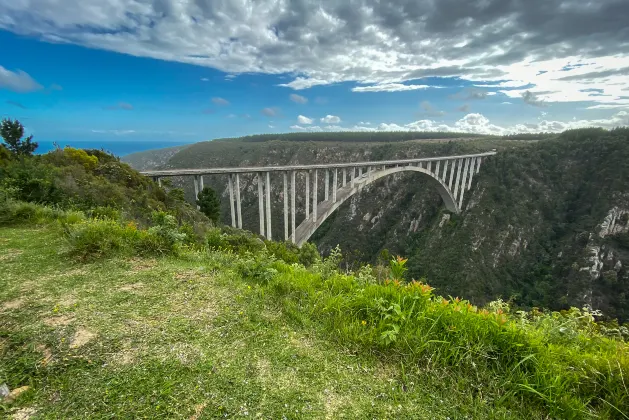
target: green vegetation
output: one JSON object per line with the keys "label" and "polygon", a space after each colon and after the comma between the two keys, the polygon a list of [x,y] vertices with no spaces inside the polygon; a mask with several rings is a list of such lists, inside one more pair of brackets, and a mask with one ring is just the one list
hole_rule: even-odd
{"label": "green vegetation", "polygon": [[[49,212],[49,219],[11,221],[12,227],[1,228],[3,258],[0,294],[3,318],[0,328],[0,380],[13,389],[27,385],[28,390],[11,402],[0,406],[7,413],[35,413],[45,417],[75,418],[135,415],[158,417],[222,416],[318,418],[322,417],[475,418],[625,418],[629,405],[624,379],[629,373],[628,345],[623,341],[624,330],[611,331],[600,327],[590,311],[574,309],[562,313],[514,312],[501,300],[480,309],[466,300],[439,297],[425,282],[377,281],[368,269],[354,275],[338,272],[338,251],[309,267],[275,258],[272,248],[205,246],[180,242],[176,253],[153,252],[153,241],[138,240],[142,235],[171,236],[166,232],[156,233],[156,225],[172,231],[177,226],[156,215],[154,226],[147,229],[114,227],[112,222]],[[132,250],[124,252],[103,242],[105,237],[109,244],[133,243]],[[223,242],[236,241],[230,236],[247,234],[223,232]],[[143,231],[138,238],[130,231]]]}
{"label": "green vegetation", "polygon": [[219,198],[215,191],[210,187],[204,187],[202,191],[199,192],[196,202],[199,207],[201,212],[207,216],[214,224],[218,224],[220,217],[220,203]]}
{"label": "green vegetation", "polygon": [[[488,281],[472,287],[461,279],[508,255],[514,265],[517,253],[485,254],[486,248],[467,249],[479,233],[496,236],[509,245],[514,237],[529,241],[523,248],[537,257],[537,274],[553,285],[555,266],[548,263],[529,231],[514,231],[511,238],[500,233],[503,226],[528,223],[548,237],[547,217],[565,217],[564,232],[578,228],[569,262],[582,250],[612,250],[613,255],[601,254],[601,283],[610,290],[624,290],[625,269],[614,261],[627,255],[626,223],[621,191],[628,175],[625,130],[565,132],[559,139],[515,147],[486,162],[475,192],[467,199],[475,204],[461,216],[447,215],[435,205],[431,237],[419,231],[409,260],[381,248],[376,266],[340,264],[345,257],[336,246],[322,259],[312,243],[301,248],[212,223],[183,200],[183,192],[168,185],[163,189],[104,152],[63,149],[41,156],[9,157],[0,166],[0,385],[6,383],[15,396],[0,402],[1,414],[50,418],[153,417],[182,418],[252,417],[273,418],[532,418],[628,418],[629,329],[612,322],[600,322],[601,313],[582,305],[555,312],[537,309],[526,311],[502,299],[478,304],[498,279],[493,271],[483,269]],[[462,299],[421,272],[442,263],[442,269],[431,274],[441,283],[447,270],[460,269],[451,277],[454,287],[469,287],[473,301]],[[614,231],[584,235],[612,206],[617,207]],[[583,291],[577,265],[567,291]],[[524,281],[526,272],[506,271],[504,284],[512,284],[516,274]],[[576,185],[586,171],[598,187]],[[445,255],[428,237],[453,246]],[[547,185],[566,181],[564,197]],[[432,149],[473,147],[446,143]],[[545,197],[536,204],[526,203],[535,194]],[[519,251],[522,264],[529,264],[529,254]],[[538,294],[549,294],[557,289],[539,287]],[[548,255],[566,247],[554,247],[551,239]],[[455,251],[459,258],[443,259]]]}
{"label": "green vegetation", "polygon": [[16,120],[4,119],[0,122],[0,138],[1,136],[7,148],[14,156],[31,156],[38,146],[37,142],[32,142],[33,135],[31,135],[23,139],[24,133],[24,128],[20,122]]}
{"label": "green vegetation", "polygon": [[278,141],[301,142],[339,142],[343,143],[354,142],[398,142],[411,140],[428,139],[457,139],[491,137],[491,136],[467,133],[446,132],[354,132],[343,131],[341,132],[290,133],[253,135],[234,138],[217,139],[213,141],[246,142],[261,142]]}

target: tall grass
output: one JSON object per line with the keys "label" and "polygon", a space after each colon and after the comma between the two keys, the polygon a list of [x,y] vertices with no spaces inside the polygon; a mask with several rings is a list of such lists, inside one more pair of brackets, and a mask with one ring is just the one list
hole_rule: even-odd
{"label": "tall grass", "polygon": [[428,284],[415,281],[406,284],[396,281],[377,284],[362,281],[355,276],[332,273],[315,264],[310,270],[296,264],[291,265],[270,259],[264,264],[258,259],[252,273],[241,271],[249,280],[256,282],[265,294],[271,294],[289,317],[302,324],[320,324],[333,340],[356,351],[367,351],[406,365],[437,366],[451,366],[461,375],[501,383],[505,393],[497,397],[496,403],[509,406],[510,402],[523,399],[548,410],[552,418],[580,418],[598,415],[602,418],[626,418],[629,414],[629,346],[622,340],[603,336],[591,311],[575,309],[563,312],[512,312],[505,302],[494,302],[485,308],[479,308],[468,301],[437,296]]}

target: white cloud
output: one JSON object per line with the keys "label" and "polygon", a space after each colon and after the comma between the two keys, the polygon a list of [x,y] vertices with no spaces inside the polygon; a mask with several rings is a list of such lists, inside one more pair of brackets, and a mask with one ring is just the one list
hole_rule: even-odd
{"label": "white cloud", "polygon": [[290,100],[296,103],[302,104],[306,104],[308,101],[309,100],[305,97],[297,94],[290,94],[289,96]]}
{"label": "white cloud", "polygon": [[519,124],[504,126],[493,124],[487,117],[478,113],[469,113],[452,124],[448,124],[429,119],[419,120],[405,124],[391,123],[381,123],[376,126],[367,127],[361,123],[350,127],[344,127],[336,125],[316,126],[308,126],[292,125],[290,129],[302,131],[362,131],[366,132],[385,131],[459,132],[492,135],[502,135],[520,133],[561,132],[570,129],[593,127],[611,128],[629,125],[629,112],[621,111],[606,119],[590,120],[554,121],[544,120],[531,123]]}
{"label": "white cloud", "polygon": [[36,82],[30,75],[23,71],[19,70],[14,72],[7,69],[0,65],[0,89],[6,89],[15,92],[22,93],[31,92],[43,89],[43,86]]}
{"label": "white cloud", "polygon": [[354,92],[392,92],[412,90],[423,89],[427,89],[432,87],[439,88],[439,86],[419,85],[407,85],[399,83],[384,83],[380,84],[366,86],[358,86],[351,89]]}
{"label": "white cloud", "polygon": [[275,107],[266,107],[268,108],[263,108],[261,111],[262,114],[269,117],[273,117],[278,115],[279,113],[279,109]]}
{"label": "white cloud", "polygon": [[213,97],[212,100],[213,103],[217,105],[224,106],[229,105],[230,103],[230,102],[223,98],[219,97]]}
{"label": "white cloud", "polygon": [[[405,82],[430,77],[456,77],[483,87],[495,86],[506,96],[520,101],[527,90],[545,103],[582,101],[597,104],[613,104],[627,94],[629,83],[629,45],[626,41],[627,23],[623,0],[603,0],[587,2],[580,0],[509,2],[483,1],[483,7],[473,7],[464,2],[454,7],[447,1],[360,0],[349,4],[332,0],[187,1],[167,0],[0,0],[0,29],[38,37],[50,42],[69,43],[132,55],[210,67],[229,73],[226,80],[239,73],[291,74],[296,78],[280,85],[296,89],[342,82],[359,82],[356,92],[420,89]],[[42,88],[24,72],[10,72],[0,67],[0,86],[22,92]],[[586,91],[592,88],[600,88],[603,92]]]}
{"label": "white cloud", "polygon": [[309,125],[313,123],[313,119],[307,117],[302,115],[299,115],[297,119],[298,120],[298,124],[304,124]]}
{"label": "white cloud", "polygon": [[504,105],[512,105],[512,102],[506,101],[505,101],[500,104]]}
{"label": "white cloud", "polygon": [[340,117],[332,115],[327,115],[327,116],[320,119],[321,122],[329,124],[336,124],[340,122],[342,122],[341,121]]}
{"label": "white cloud", "polygon": [[204,77],[200,79],[200,80],[204,82],[208,82],[209,80],[208,78]]}

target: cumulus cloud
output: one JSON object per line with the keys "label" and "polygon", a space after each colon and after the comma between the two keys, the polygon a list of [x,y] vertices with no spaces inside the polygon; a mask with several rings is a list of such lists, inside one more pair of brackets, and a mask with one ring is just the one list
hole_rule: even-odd
{"label": "cumulus cloud", "polygon": [[290,94],[289,96],[290,100],[296,103],[302,104],[306,104],[308,101],[309,100],[305,97],[297,94]]}
{"label": "cumulus cloud", "polygon": [[320,121],[323,123],[332,124],[336,124],[341,122],[341,121],[340,117],[332,115],[328,115],[320,119]]}
{"label": "cumulus cloud", "polygon": [[298,124],[304,124],[309,125],[313,123],[313,119],[306,117],[302,115],[299,115],[297,119],[298,120]]}
{"label": "cumulus cloud", "polygon": [[[341,3],[335,0],[260,1],[166,0],[38,0],[35,8],[32,1],[2,1],[0,8],[0,29],[36,36],[54,42],[71,43],[133,55],[187,63],[215,68],[231,74],[248,72],[297,75],[282,85],[296,89],[349,81],[364,84],[367,92],[384,85],[412,86],[404,82],[430,77],[457,77],[463,80],[498,85],[512,98],[519,98],[527,89],[546,102],[590,101],[608,105],[624,95],[629,85],[629,28],[625,17],[629,14],[629,2],[622,0],[533,0],[525,1],[485,0],[480,2],[462,1],[356,0]],[[23,91],[35,90],[39,85],[21,73],[13,73],[23,80],[7,84]],[[581,90],[585,88],[603,86],[605,97]],[[2,86],[6,87],[7,71],[2,69]]]}
{"label": "cumulus cloud", "polygon": [[358,86],[351,89],[354,92],[392,92],[412,90],[423,89],[427,89],[432,86],[426,85],[409,85],[398,83],[383,83],[379,84],[367,86]]}
{"label": "cumulus cloud", "polygon": [[457,132],[492,135],[502,135],[520,133],[561,132],[570,129],[593,127],[601,127],[609,129],[629,125],[629,111],[621,111],[605,119],[561,121],[545,120],[530,123],[505,126],[492,123],[488,118],[479,113],[470,113],[451,124],[440,122],[430,119],[419,120],[405,124],[391,123],[381,123],[375,126],[367,126],[362,123],[352,126],[344,127],[336,125],[318,126],[304,126],[296,125],[289,127],[294,130],[305,131],[361,131],[366,132],[389,131]]}
{"label": "cumulus cloud", "polygon": [[[5,89],[19,93],[24,93],[31,92],[43,89],[43,86],[34,80],[30,75],[23,71],[19,70],[14,72],[5,68],[0,65],[0,89]],[[0,7],[0,14],[2,10],[2,7]]]}

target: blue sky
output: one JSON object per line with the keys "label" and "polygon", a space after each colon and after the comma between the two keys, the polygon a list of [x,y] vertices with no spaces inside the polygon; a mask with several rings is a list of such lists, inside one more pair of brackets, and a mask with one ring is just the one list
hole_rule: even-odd
{"label": "blue sky", "polygon": [[[391,10],[384,10],[369,1],[352,1],[353,9],[342,9],[334,2],[288,2],[137,0],[41,0],[38,8],[30,7],[28,0],[0,0],[0,116],[17,118],[42,142],[146,142],[158,144],[197,141],[259,133],[299,131],[448,130],[502,134],[516,132],[553,131],[591,125],[610,127],[629,124],[629,34],[626,23],[614,28],[623,1],[603,0],[591,10],[580,10],[576,1],[555,1],[559,20],[531,23],[528,10],[505,10],[491,5],[459,11],[437,10],[433,2],[391,1]],[[563,20],[578,21],[579,13],[589,17],[580,34]],[[449,22],[465,22],[476,29],[461,32],[457,25],[443,24]],[[423,25],[420,38],[409,33]],[[489,36],[502,30],[505,37]]]}

